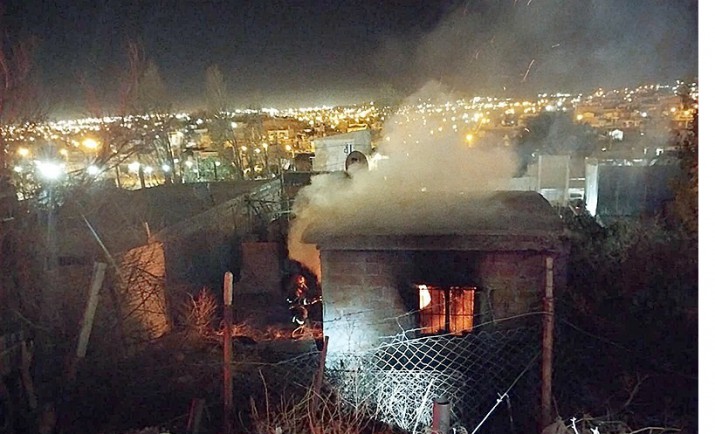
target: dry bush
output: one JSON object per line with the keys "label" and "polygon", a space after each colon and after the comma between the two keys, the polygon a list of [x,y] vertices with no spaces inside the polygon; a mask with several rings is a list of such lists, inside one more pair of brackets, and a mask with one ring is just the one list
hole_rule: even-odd
{"label": "dry bush", "polygon": [[204,287],[196,297],[190,296],[182,305],[181,313],[183,321],[188,330],[196,333],[202,336],[207,336],[210,334],[217,317],[218,303],[215,296],[208,288]]}
{"label": "dry bush", "polygon": [[[242,321],[232,325],[231,336],[236,337],[247,337],[256,342],[291,339],[291,334],[292,328],[287,328],[273,325],[265,327],[259,327],[247,321]],[[206,336],[213,340],[220,342],[224,332],[223,326],[219,329],[215,330]]]}
{"label": "dry bush", "polygon": [[300,401],[288,403],[284,400],[272,410],[267,401],[264,409],[259,409],[251,399],[251,407],[253,427],[253,432],[257,434],[279,434],[298,433],[321,434],[399,434],[404,432],[396,428],[390,427],[372,418],[365,409],[355,407],[347,403],[337,394],[331,392],[313,399],[315,395],[311,388]]}
{"label": "dry bush", "polygon": [[[313,340],[322,338],[322,329],[318,327],[307,327],[301,335],[296,337],[292,333],[295,327],[292,325],[277,325],[257,326],[249,321],[243,321],[232,325],[232,337],[243,336],[251,338],[257,341],[294,340]],[[220,336],[223,334],[223,330],[219,330],[216,335]]]}
{"label": "dry bush", "polygon": [[294,327],[292,324],[288,326],[282,326],[270,325],[266,327],[265,332],[266,337],[270,340],[284,340],[291,339],[291,333]]}

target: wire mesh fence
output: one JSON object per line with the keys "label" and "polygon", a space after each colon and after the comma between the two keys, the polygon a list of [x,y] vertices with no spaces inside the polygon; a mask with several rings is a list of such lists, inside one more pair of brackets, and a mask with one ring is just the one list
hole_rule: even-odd
{"label": "wire mesh fence", "polygon": [[[538,326],[493,330],[482,330],[463,335],[437,335],[408,339],[402,335],[394,337],[376,348],[359,352],[344,353],[332,358],[325,371],[325,385],[338,394],[346,405],[373,415],[378,420],[410,432],[419,431],[431,425],[433,399],[443,398],[451,403],[453,425],[461,425],[470,431],[489,415],[479,432],[521,432],[525,429],[533,430],[537,425],[540,374],[538,361],[541,354],[541,330]],[[244,391],[252,390],[260,400],[280,396],[282,401],[302,398],[313,384],[320,365],[321,353],[315,350],[267,363],[236,363],[236,380]],[[501,404],[490,414],[498,400]]]}
{"label": "wire mesh fence", "polygon": [[[447,334],[416,337],[412,330],[386,338],[380,346],[359,352],[333,353],[329,341],[322,399],[333,400],[337,397],[337,408],[353,411],[412,433],[422,433],[431,425],[433,398],[444,398],[452,404],[452,426],[463,426],[470,434],[477,426],[479,433],[511,433],[536,432],[539,425],[542,341],[541,312],[534,312],[529,323],[505,321],[501,324],[481,324],[470,333],[462,335]],[[570,322],[566,310],[556,320],[554,349],[553,402],[554,415],[568,422],[573,416],[580,421],[590,419],[590,425],[579,424],[580,432],[588,432],[587,427],[599,428],[601,433],[630,432],[641,426],[682,426],[663,419],[661,401],[669,399],[679,402],[674,395],[679,390],[693,390],[698,381],[683,374],[669,371],[667,366],[653,366],[653,359],[579,327]],[[237,411],[247,432],[254,432],[250,403],[255,403],[262,414],[269,410],[280,413],[294,403],[300,408],[320,372],[323,355],[312,338],[269,340],[251,344],[236,344],[233,364]],[[190,371],[192,376],[205,383],[213,398],[211,410],[213,415],[220,414],[220,363],[206,361],[198,355]],[[166,378],[179,375],[167,373]]]}
{"label": "wire mesh fence", "polygon": [[505,330],[486,330],[462,336],[440,335],[411,339],[398,339],[361,354],[348,354],[340,360],[341,368],[330,369],[327,374],[330,383],[339,389],[346,400],[354,405],[370,408],[381,420],[407,430],[430,425],[432,421],[432,401],[436,398],[444,398],[452,404],[452,417],[456,423],[466,427],[475,427],[500,397],[504,394],[517,377],[522,376],[520,384],[508,393],[507,411],[495,413],[494,425],[504,427],[514,423],[515,417],[521,422],[534,418],[538,393],[538,364],[532,363],[536,355],[540,354],[540,330],[536,328],[520,328]]}
{"label": "wire mesh fence", "polygon": [[247,373],[254,372],[258,374],[260,380],[271,393],[286,398],[301,398],[312,385],[316,375],[320,361],[320,352],[316,350],[269,364],[264,364],[257,366],[258,369],[248,366],[245,367]]}

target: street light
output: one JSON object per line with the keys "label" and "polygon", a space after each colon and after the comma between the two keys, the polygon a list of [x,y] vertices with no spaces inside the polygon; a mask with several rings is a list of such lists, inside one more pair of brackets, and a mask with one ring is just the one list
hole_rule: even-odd
{"label": "street light", "polygon": [[91,138],[86,138],[82,141],[82,145],[86,148],[90,150],[96,150],[99,146],[99,144],[95,139]]}
{"label": "street light", "polygon": [[37,161],[36,164],[39,173],[41,177],[49,181],[54,181],[59,179],[64,173],[64,165],[53,161]]}
{"label": "street light", "polygon": [[55,207],[56,205],[54,194],[55,183],[65,174],[65,165],[55,161],[38,161],[35,162],[38,174],[43,179],[47,181],[45,187],[47,194],[47,202],[48,206],[47,213],[47,230],[45,268],[46,271],[52,271],[56,270],[57,264],[57,255],[58,249],[57,244]]}
{"label": "street light", "polygon": [[474,139],[474,135],[470,133],[468,133],[465,138],[469,146],[471,146]]}

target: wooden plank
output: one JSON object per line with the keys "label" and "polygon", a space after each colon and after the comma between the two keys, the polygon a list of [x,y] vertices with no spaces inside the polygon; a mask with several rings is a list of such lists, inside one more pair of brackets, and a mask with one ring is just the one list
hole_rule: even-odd
{"label": "wooden plank", "polygon": [[186,430],[187,434],[199,434],[205,405],[205,399],[195,398],[192,401],[189,417]]}
{"label": "wooden plank", "polygon": [[76,352],[76,357],[80,359],[85,357],[88,344],[99,299],[99,292],[102,286],[104,280],[107,263],[95,262],[94,264],[93,275],[90,288],[88,300],[84,314]]}

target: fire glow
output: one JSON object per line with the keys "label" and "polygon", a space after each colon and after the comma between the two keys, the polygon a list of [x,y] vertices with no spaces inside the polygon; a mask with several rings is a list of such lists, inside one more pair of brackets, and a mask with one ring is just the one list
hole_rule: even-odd
{"label": "fire glow", "polygon": [[419,292],[419,317],[420,331],[425,334],[433,334],[446,333],[460,334],[470,332],[474,325],[475,305],[475,299],[477,288],[456,286],[444,287],[431,286],[423,284],[416,285]]}

